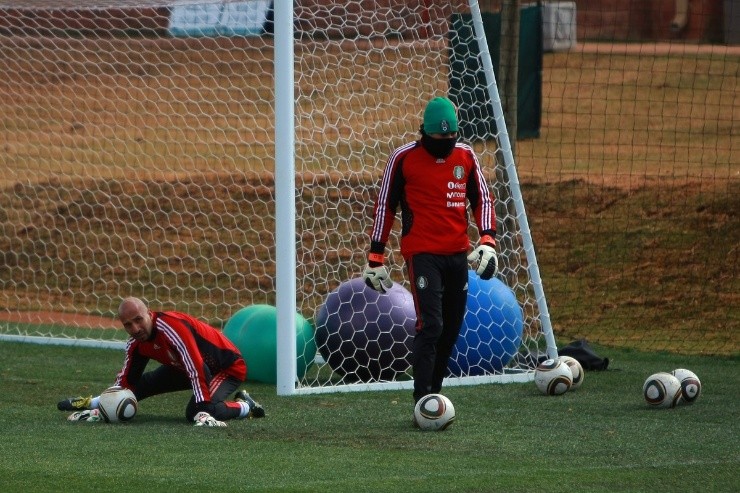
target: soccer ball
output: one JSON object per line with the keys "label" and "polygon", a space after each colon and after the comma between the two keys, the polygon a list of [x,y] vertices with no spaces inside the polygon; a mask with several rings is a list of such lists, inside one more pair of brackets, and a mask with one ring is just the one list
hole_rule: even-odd
{"label": "soccer ball", "polygon": [[585,374],[581,364],[578,360],[572,357],[568,356],[560,356],[561,361],[564,361],[569,367],[571,371],[572,375],[572,383],[570,389],[572,390],[577,388],[581,386],[585,378]]}
{"label": "soccer ball", "polygon": [[454,421],[456,416],[454,407],[452,403],[446,396],[439,394],[430,394],[421,398],[416,404],[414,411],[414,417],[416,422],[421,430],[440,431],[447,429]]}
{"label": "soccer ball", "polygon": [[666,372],[658,372],[648,377],[644,383],[643,388],[643,395],[646,402],[653,407],[658,407],[673,408],[682,398],[681,384],[675,376]]}
{"label": "soccer ball", "polygon": [[103,391],[99,397],[99,407],[100,413],[105,421],[110,423],[125,422],[133,419],[137,412],[138,408],[138,403],[136,398],[131,390],[118,386],[114,386]]}
{"label": "soccer ball", "polygon": [[561,358],[548,359],[539,364],[535,370],[534,380],[537,387],[544,395],[559,395],[564,393],[571,388],[573,381],[573,375],[571,370],[567,363]]}
{"label": "soccer ball", "polygon": [[696,374],[689,370],[685,369],[676,369],[671,372],[679,381],[681,386],[682,395],[682,399],[688,403],[693,403],[700,395],[702,386],[700,381]]}

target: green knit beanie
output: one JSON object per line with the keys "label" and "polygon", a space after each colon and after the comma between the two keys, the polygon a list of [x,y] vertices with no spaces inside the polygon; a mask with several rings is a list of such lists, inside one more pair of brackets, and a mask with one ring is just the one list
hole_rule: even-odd
{"label": "green knit beanie", "polygon": [[448,99],[444,97],[436,97],[428,103],[424,112],[423,123],[423,129],[426,134],[444,134],[458,131],[458,122],[455,108],[452,102]]}

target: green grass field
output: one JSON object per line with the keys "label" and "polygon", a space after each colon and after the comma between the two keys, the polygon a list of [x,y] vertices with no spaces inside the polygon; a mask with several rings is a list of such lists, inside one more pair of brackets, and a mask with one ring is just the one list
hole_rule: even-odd
{"label": "green grass field", "polygon": [[[263,420],[233,421],[227,429],[197,429],[183,420],[186,391],[141,401],[138,416],[129,424],[71,423],[55,407],[56,401],[72,394],[97,392],[111,383],[123,359],[120,351],[0,343],[0,361],[2,445],[0,449],[0,483],[5,492],[68,491],[129,491],[392,492],[493,492],[564,492],[737,491],[740,460],[737,418],[740,414],[738,358],[650,354],[598,347],[599,355],[611,358],[609,371],[587,373],[583,387],[554,398],[540,395],[533,383],[445,388],[457,409],[457,422],[445,432],[421,432],[411,428],[411,399],[409,391],[397,391],[278,397],[273,386],[250,384],[246,388],[264,404],[268,416]],[[650,409],[641,397],[642,383],[649,374],[680,367],[692,369],[702,379],[703,391],[696,403],[671,409]]]}

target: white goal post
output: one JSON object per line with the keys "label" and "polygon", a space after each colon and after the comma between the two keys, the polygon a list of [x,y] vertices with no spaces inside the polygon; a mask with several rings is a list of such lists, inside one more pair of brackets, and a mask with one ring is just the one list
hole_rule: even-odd
{"label": "white goal post", "polygon": [[[265,305],[274,309],[276,383],[278,395],[412,388],[408,355],[412,334],[403,261],[398,251],[398,223],[389,240],[387,265],[399,289],[393,301],[368,297],[366,306],[328,301],[359,277],[365,262],[374,193],[390,150],[417,137],[423,105],[434,96],[447,95],[460,109],[462,139],[474,147],[496,199],[501,292],[477,306],[487,319],[467,319],[462,342],[446,386],[530,381],[538,357],[558,355],[498,88],[478,1],[378,0],[369,11],[368,2],[286,1],[230,0],[129,0],[122,2],[70,1],[61,6],[52,2],[0,2],[0,72],[8,74],[0,84],[0,125],[6,139],[2,163],[7,172],[0,180],[1,228],[0,340],[120,347],[123,331],[110,329],[121,297],[138,295],[156,309],[178,309],[225,327],[241,309]],[[112,322],[100,328],[91,321],[51,323],[42,312],[99,316]],[[335,333],[337,321],[353,326],[349,341],[345,327]],[[310,329],[308,337],[295,337],[304,325]],[[503,337],[493,342],[484,328]]]}
{"label": "white goal post", "polygon": [[[294,247],[296,213],[293,200],[295,171],[294,136],[295,117],[293,104],[284,104],[293,100],[294,77],[293,24],[293,1],[277,0],[275,6],[276,164],[276,243],[280,246],[277,250],[277,301],[278,359],[277,390],[279,395],[344,391],[358,391],[413,388],[411,380],[393,381],[377,381],[323,385],[297,378],[297,351],[295,339],[296,316],[295,291],[296,253]],[[478,59],[484,82],[485,102],[491,106],[497,132],[494,137],[503,161],[509,181],[505,186],[509,188],[514,204],[521,243],[541,326],[541,330],[546,342],[546,354],[550,357],[557,357],[557,349],[549,318],[548,310],[529,227],[498,90],[479,5],[476,0],[469,0],[470,16],[473,27],[473,42],[478,46]],[[524,381],[532,379],[532,362],[529,368],[500,373],[494,372],[486,375],[447,377],[444,385],[470,385],[483,383]]]}

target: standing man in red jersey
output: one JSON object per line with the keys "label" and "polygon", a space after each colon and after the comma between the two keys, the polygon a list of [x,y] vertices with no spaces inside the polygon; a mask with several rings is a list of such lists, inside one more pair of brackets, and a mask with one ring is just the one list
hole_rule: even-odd
{"label": "standing man in red jersey", "polygon": [[[386,164],[375,205],[368,261],[363,277],[367,285],[382,293],[393,285],[384,263],[384,251],[397,211],[400,206],[402,226],[400,247],[409,279],[417,316],[416,331],[412,349],[412,364],[414,380],[413,398],[416,402],[427,394],[440,393],[450,356],[459,334],[465,313],[467,300],[468,261],[477,263],[476,273],[483,279],[489,279],[497,273],[498,265],[495,248],[496,221],[493,200],[472,147],[458,141],[458,121],[454,104],[445,97],[437,97],[428,102],[424,112],[420,139],[395,149]],[[470,241],[468,236],[468,203],[481,237],[478,245],[468,257]]]}
{"label": "standing man in red jersey", "polygon": [[[174,391],[189,390],[193,392],[185,411],[186,419],[198,426],[226,426],[225,420],[244,418],[260,418],[265,416],[264,408],[244,390],[237,391],[238,387],[246,380],[247,366],[238,349],[217,329],[187,314],[173,311],[152,312],[140,298],[129,297],[123,300],[118,309],[119,319],[130,338],[127,343],[124,364],[116,379],[115,384],[132,390],[139,401],[152,396]],[[98,398],[90,396],[65,399],[57,403],[60,410],[76,411],[68,419],[72,421],[99,421]],[[145,373],[145,368],[151,359],[158,361],[162,366]],[[236,391],[233,401],[225,400]]]}

